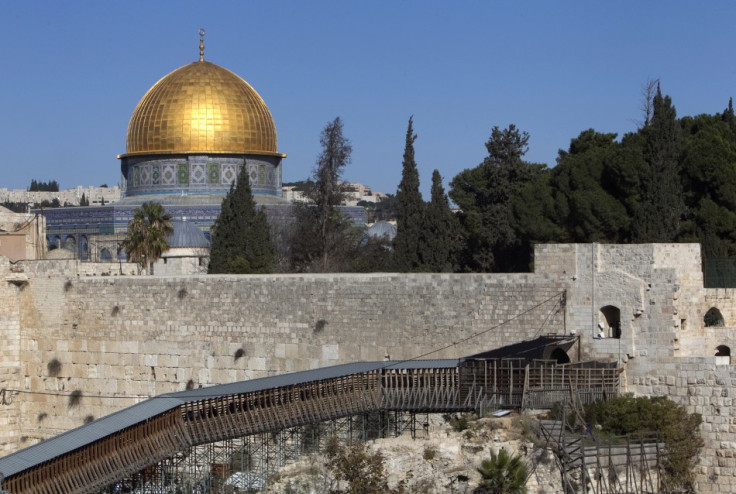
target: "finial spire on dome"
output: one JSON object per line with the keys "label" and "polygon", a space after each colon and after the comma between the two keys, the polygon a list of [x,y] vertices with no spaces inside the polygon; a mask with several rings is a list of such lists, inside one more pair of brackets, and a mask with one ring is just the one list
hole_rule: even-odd
{"label": "finial spire on dome", "polygon": [[199,31],[200,39],[200,43],[199,48],[200,52],[199,61],[204,61],[204,41],[205,29],[200,27]]}

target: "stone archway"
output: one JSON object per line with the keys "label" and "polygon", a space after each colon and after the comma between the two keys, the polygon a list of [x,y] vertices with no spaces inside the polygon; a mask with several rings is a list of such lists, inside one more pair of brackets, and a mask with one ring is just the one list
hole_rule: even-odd
{"label": "stone archway", "polygon": [[86,235],[82,235],[80,238],[80,243],[79,258],[82,260],[88,260],[89,254],[89,244],[88,239]]}
{"label": "stone archway", "polygon": [[76,255],[77,246],[75,237],[71,235],[68,235],[65,239],[64,241],[63,248],[71,251],[75,253]]}
{"label": "stone archway", "polygon": [[711,307],[706,313],[703,319],[705,327],[725,327],[725,321],[719,309],[715,307]]}
{"label": "stone archway", "polygon": [[568,354],[562,349],[558,347],[550,355],[550,359],[555,360],[557,364],[561,364],[570,363],[570,358]]}
{"label": "stone archway", "polygon": [[730,356],[730,347],[726,345],[719,345],[716,349],[715,355],[717,358],[717,363],[730,365],[731,361]]}
{"label": "stone archway", "polygon": [[599,311],[599,319],[603,326],[608,338],[621,339],[620,308],[611,305],[602,307]]}

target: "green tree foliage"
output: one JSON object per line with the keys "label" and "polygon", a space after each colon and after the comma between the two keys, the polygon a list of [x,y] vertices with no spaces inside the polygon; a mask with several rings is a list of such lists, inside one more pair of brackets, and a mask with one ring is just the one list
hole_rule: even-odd
{"label": "green tree foliage", "polygon": [[352,219],[343,214],[337,206],[329,210],[329,219],[330,225],[326,232],[327,238],[323,237],[321,211],[313,205],[308,203],[298,203],[292,206],[292,214],[294,221],[289,234],[289,249],[288,256],[289,270],[296,272],[340,272],[350,270],[351,263],[356,259],[357,253],[361,240],[361,230],[354,225]]}
{"label": "green tree foliage", "polygon": [[450,209],[449,202],[442,184],[442,178],[438,170],[434,170],[432,177],[431,202],[426,205],[422,225],[421,235],[419,241],[418,250],[421,268],[430,272],[451,272],[453,268],[453,260],[454,246],[457,239],[458,230],[456,218]]}
{"label": "green tree foliage", "polygon": [[89,206],[89,200],[87,199],[85,194],[83,192],[83,194],[80,200],[80,206]]}
{"label": "green tree foliage", "polygon": [[40,207],[43,208],[57,208],[61,207],[61,204],[58,198],[55,198],[50,201],[45,199],[40,203]]}
{"label": "green tree foliage", "polygon": [[397,208],[397,233],[393,243],[395,266],[399,272],[410,272],[423,270],[422,264],[419,254],[419,245],[422,234],[422,222],[424,215],[425,205],[419,190],[419,175],[415,158],[414,142],[418,139],[413,129],[413,117],[410,116],[406,133],[405,144],[402,166],[402,179],[399,185],[396,196]]}
{"label": "green tree foliage", "polygon": [[265,211],[257,208],[251,191],[248,174],[244,165],[237,178],[237,184],[231,186],[230,190],[222,202],[221,211],[212,228],[212,241],[210,254],[209,273],[225,273],[244,274],[267,273],[272,272],[276,259],[274,246],[271,240],[269,226]]}
{"label": "green tree foliage", "polygon": [[483,461],[477,470],[482,475],[482,480],[478,488],[475,492],[481,493],[498,494],[521,494],[526,493],[527,469],[519,455],[512,455],[503,448],[497,454],[492,451],[490,458]]}
{"label": "green tree foliage", "polygon": [[387,194],[383,197],[380,197],[378,201],[372,202],[362,200],[357,203],[357,205],[365,208],[366,212],[366,219],[368,223],[373,223],[379,221],[387,221],[396,220],[398,215],[398,208],[396,196],[392,194]]}
{"label": "green tree foliage", "polygon": [[683,171],[686,188],[685,200],[690,214],[684,226],[682,240],[701,242],[704,255],[708,258],[736,256],[736,126],[732,125],[732,102],[729,100],[729,107],[722,116],[701,115],[694,118],[686,117],[682,121],[685,137],[683,164]]}
{"label": "green tree foliage", "polygon": [[169,247],[167,239],[173,232],[173,225],[171,217],[164,209],[160,203],[149,201],[142,204],[140,208],[134,210],[133,218],[128,222],[127,235],[122,245],[129,260],[139,264],[141,268],[147,268],[150,275],[154,274],[154,264]]}
{"label": "green tree foliage", "polygon": [[320,137],[322,151],[314,168],[312,178],[305,185],[306,194],[313,204],[303,203],[296,204],[293,208],[295,221],[289,240],[289,261],[291,270],[299,272],[308,271],[341,271],[345,269],[359,244],[360,236],[351,219],[344,215],[339,207],[344,197],[344,193],[340,178],[345,166],[349,163],[352,150],[349,140],[343,136],[343,124],[339,116],[325,126]]}
{"label": "green tree foliage", "polygon": [[336,438],[331,438],[326,449],[328,460],[328,467],[337,481],[337,487],[330,490],[330,494],[401,494],[405,492],[403,484],[390,489],[384,469],[384,459],[380,452],[369,452],[364,443],[358,442],[345,446],[337,442]]}
{"label": "green tree foliage", "polygon": [[646,139],[646,157],[649,168],[646,179],[642,184],[642,201],[632,229],[634,242],[671,242],[676,240],[681,231],[681,222],[685,211],[682,186],[680,157],[682,149],[681,129],[676,117],[676,112],[669,96],[662,96],[659,84],[653,100],[653,113],[651,123],[643,129]]}
{"label": "green tree foliage", "polygon": [[330,237],[335,226],[334,219],[334,210],[343,202],[344,192],[340,178],[345,167],[351,160],[352,147],[349,140],[343,136],[343,124],[340,117],[336,117],[333,121],[327,124],[323,130],[320,139],[322,151],[313,172],[313,181],[309,185],[307,192],[308,196],[316,205],[319,212],[319,232],[322,245],[321,249],[324,261],[327,262]]}
{"label": "green tree foliage", "polygon": [[664,492],[694,492],[694,471],[703,442],[699,428],[702,421],[700,414],[691,414],[683,407],[664,397],[638,397],[629,394],[604,402],[600,402],[586,406],[585,413],[589,422],[601,425],[603,431],[616,435],[638,434],[656,432],[661,440],[666,443],[666,455],[663,461],[664,475]]}
{"label": "green tree foliage", "polygon": [[558,224],[563,228],[565,240],[573,242],[620,242],[626,239],[630,226],[630,217],[624,205],[616,197],[614,184],[607,163],[616,147],[615,134],[602,134],[589,129],[571,141],[568,152],[560,151],[557,161],[557,165],[552,171],[552,182],[554,190]]}
{"label": "green tree foliage", "polygon": [[28,190],[32,192],[36,191],[53,192],[59,192],[59,183],[55,180],[51,180],[47,182],[37,181],[33,179]]}
{"label": "green tree foliage", "polygon": [[478,167],[464,170],[451,181],[450,197],[461,210],[460,217],[465,244],[459,260],[461,269],[465,271],[483,272],[496,271],[511,271],[528,261],[522,254],[522,242],[513,213],[513,200],[522,188],[535,181],[544,170],[544,166],[527,164],[522,159],[528,148],[529,134],[518,130],[512,123],[508,128],[502,130],[495,126],[486,145],[489,154]]}
{"label": "green tree foliage", "polygon": [[24,213],[28,212],[29,208],[29,204],[25,202],[2,202],[0,205],[1,206],[10,210],[16,213]]}
{"label": "green tree foliage", "polygon": [[561,241],[564,236],[562,227],[557,223],[557,213],[550,183],[551,177],[550,170],[542,165],[531,165],[534,177],[528,182],[522,184],[512,200],[512,213],[514,226],[518,240],[516,251],[505,254],[507,270],[520,272],[530,270],[534,245],[538,243],[552,243]]}

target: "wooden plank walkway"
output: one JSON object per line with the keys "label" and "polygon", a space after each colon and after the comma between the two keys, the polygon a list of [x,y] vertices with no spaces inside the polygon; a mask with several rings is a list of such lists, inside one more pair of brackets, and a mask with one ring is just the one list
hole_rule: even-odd
{"label": "wooden plank walkway", "polygon": [[395,367],[390,365],[365,372],[280,386],[251,392],[208,397],[186,403],[130,427],[112,432],[106,437],[6,478],[1,487],[15,494],[56,494],[93,493],[125,477],[197,445],[379,411],[397,411],[440,413],[494,408],[548,408],[575,390],[584,402],[616,395],[618,391],[618,372],[614,365],[602,365],[595,363],[557,364],[550,361],[529,362],[519,359],[468,359],[459,361],[457,367]]}

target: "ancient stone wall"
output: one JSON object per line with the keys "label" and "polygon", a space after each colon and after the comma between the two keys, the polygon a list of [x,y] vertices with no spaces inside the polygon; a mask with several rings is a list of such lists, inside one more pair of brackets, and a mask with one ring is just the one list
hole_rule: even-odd
{"label": "ancient stone wall", "polygon": [[20,411],[21,402],[20,397],[12,395],[9,390],[20,390],[23,384],[20,379],[21,369],[21,292],[26,284],[27,277],[22,273],[18,273],[14,265],[10,265],[7,258],[0,257],[0,277],[3,281],[0,285],[0,336],[0,389],[0,421],[0,451],[10,451],[19,447],[21,434]]}
{"label": "ancient stone wall", "polygon": [[[360,360],[424,358],[455,358],[550,333],[580,335],[582,358],[621,361],[624,388],[639,394],[669,395],[704,416],[705,451],[700,478],[702,487],[711,477],[725,483],[736,460],[736,418],[731,418],[730,387],[736,372],[727,357],[714,357],[716,346],[729,344],[736,335],[736,290],[704,290],[698,245],[638,245],[570,244],[538,246],[535,253],[535,274],[380,274],[233,276],[135,276],[135,265],[70,261],[23,262],[11,268],[6,261],[0,262],[4,306],[0,307],[0,328],[6,340],[0,374],[4,387],[23,391],[5,409],[0,448],[8,452],[152,396],[166,392]],[[703,316],[710,307],[718,307],[724,318],[724,327],[704,327]],[[605,339],[596,338],[598,322],[609,332]],[[618,329],[621,338],[609,337]]]}
{"label": "ancient stone wall", "polygon": [[456,358],[547,333],[565,334],[564,311],[559,307],[563,287],[535,275],[415,275],[373,274],[369,275],[308,275],[163,277],[153,276],[32,276],[23,303],[23,335],[20,352],[22,387],[35,392],[24,397],[21,408],[23,434],[30,442],[76,426],[150,396],[202,386],[362,360],[429,358]]}
{"label": "ancient stone wall", "polygon": [[703,418],[701,432],[705,445],[699,459],[696,492],[704,494],[712,494],[736,491],[736,409],[733,402],[733,395],[736,383],[736,365],[721,365],[717,357],[683,357],[659,360],[656,365],[636,365],[627,369],[631,382],[628,390],[638,395],[651,396],[667,396],[678,404],[685,406],[689,413],[700,413]]}

